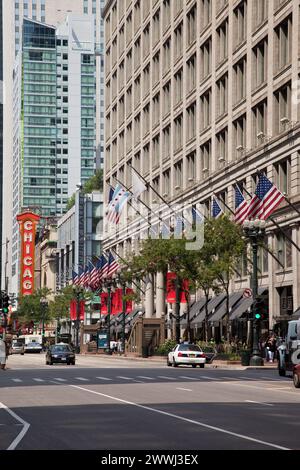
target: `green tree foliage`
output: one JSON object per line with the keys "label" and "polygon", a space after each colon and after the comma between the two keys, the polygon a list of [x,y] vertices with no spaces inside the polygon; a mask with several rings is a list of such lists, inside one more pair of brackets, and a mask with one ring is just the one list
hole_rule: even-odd
{"label": "green tree foliage", "polygon": [[23,325],[32,321],[36,322],[41,321],[42,317],[42,313],[44,313],[44,318],[45,322],[50,321],[50,317],[51,319],[49,308],[46,308],[44,312],[42,312],[41,299],[46,298],[51,294],[51,290],[45,287],[44,288],[35,290],[33,294],[25,296],[18,298],[18,319]]}
{"label": "green tree foliage", "polygon": [[[102,191],[103,189],[103,170],[101,169],[97,169],[95,175],[94,175],[86,181],[83,187],[83,192],[84,194],[88,194],[95,190]],[[68,199],[67,206],[66,205],[68,211],[69,210],[75,205],[75,193]]]}

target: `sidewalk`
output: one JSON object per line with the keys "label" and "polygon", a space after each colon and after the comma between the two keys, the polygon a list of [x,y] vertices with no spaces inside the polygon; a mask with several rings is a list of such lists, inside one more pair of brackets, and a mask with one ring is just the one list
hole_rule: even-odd
{"label": "sidewalk", "polygon": [[[126,356],[115,354],[110,355],[104,354],[96,354],[86,353],[81,356],[98,357],[107,360],[117,359],[124,360],[157,364],[161,364],[166,363],[167,358],[164,356],[151,356],[147,358],[137,357],[128,355]],[[229,361],[219,360],[215,360],[210,364],[206,364],[205,367],[214,369],[215,368],[239,370],[253,369],[268,370],[277,370],[277,362],[271,364],[267,362],[265,362],[264,366],[243,366],[239,363],[234,363],[230,364]]]}

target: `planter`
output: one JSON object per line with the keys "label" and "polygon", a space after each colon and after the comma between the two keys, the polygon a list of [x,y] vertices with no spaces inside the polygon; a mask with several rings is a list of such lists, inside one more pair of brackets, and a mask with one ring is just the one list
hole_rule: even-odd
{"label": "planter", "polygon": [[251,351],[249,350],[244,350],[246,351],[241,351],[241,365],[245,366],[249,366],[250,365]]}

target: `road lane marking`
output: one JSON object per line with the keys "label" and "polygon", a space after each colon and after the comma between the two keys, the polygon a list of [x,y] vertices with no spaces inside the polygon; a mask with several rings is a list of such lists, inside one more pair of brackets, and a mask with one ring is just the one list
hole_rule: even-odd
{"label": "road lane marking", "polygon": [[207,376],[202,375],[204,376],[201,376],[201,378],[206,378],[204,379],[217,381],[220,379],[216,378]]}
{"label": "road lane marking", "polygon": [[136,379],[130,377],[122,376],[117,376],[116,378],[125,380],[129,380],[134,382],[137,383],[144,383],[144,382],[136,380]]}
{"label": "road lane marking", "polygon": [[75,379],[83,381],[88,381],[89,379],[81,377],[75,377]]}
{"label": "road lane marking", "polygon": [[188,391],[192,391],[192,389],[183,388],[177,387],[176,388],[177,390]]}
{"label": "road lane marking", "polygon": [[[228,382],[222,382],[222,385],[233,385],[242,387],[255,388],[261,390],[262,390],[261,386],[251,385],[238,383]],[[299,393],[288,390],[287,391],[287,387],[266,387],[268,388],[263,388],[264,391],[267,390],[273,391],[284,390],[286,394],[287,393],[297,394],[299,398]]]}
{"label": "road lane marking", "polygon": [[143,376],[138,376],[136,377],[148,380],[154,380],[154,378],[153,377]]}
{"label": "road lane marking", "polygon": [[62,382],[66,382],[66,379],[62,378],[54,378],[52,379],[58,381]]}
{"label": "road lane marking", "polygon": [[20,383],[18,382],[22,382],[22,380],[17,378],[15,379],[11,379],[12,381]]}
{"label": "road lane marking", "polygon": [[34,381],[39,382],[44,382],[44,380],[39,378],[33,378]]}
{"label": "road lane marking", "polygon": [[74,385],[68,385],[71,387],[87,392],[107,398],[129,405],[166,416],[182,421],[209,429],[226,434],[242,439],[258,443],[263,445],[282,450],[291,450],[291,449],[281,446],[265,441],[260,440],[252,437],[241,434],[236,433],[225,429],[213,426],[194,420],[177,415],[158,409],[119,398],[99,392]]}
{"label": "road lane marking", "polygon": [[179,378],[181,378],[195,381],[199,381],[199,379],[198,378],[194,378],[185,376],[179,376]]}
{"label": "road lane marking", "polygon": [[250,403],[258,404],[268,406],[274,406],[273,404],[265,403],[266,402],[261,402],[250,400],[245,400],[245,402]]}
{"label": "road lane marking", "polygon": [[219,378],[227,380],[232,380],[237,381],[238,379],[239,378],[227,377],[223,376]]}
{"label": "road lane marking", "polygon": [[98,377],[100,376],[96,377],[96,379],[98,379],[108,381],[112,381],[112,379],[111,378],[103,377]]}
{"label": "road lane marking", "polygon": [[18,421],[22,426],[23,424],[23,428],[16,438],[13,441],[7,449],[8,450],[14,450],[23,438],[27,432],[30,426],[30,424],[25,421],[20,417],[13,411],[10,409],[4,404],[0,402],[0,408],[2,408],[5,410]]}
{"label": "road lane marking", "polygon": [[176,380],[176,378],[165,376],[157,376],[157,378],[160,378],[168,380]]}

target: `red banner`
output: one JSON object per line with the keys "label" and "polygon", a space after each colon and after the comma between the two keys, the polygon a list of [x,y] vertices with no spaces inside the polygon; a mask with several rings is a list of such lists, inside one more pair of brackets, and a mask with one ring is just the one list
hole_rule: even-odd
{"label": "red banner", "polygon": [[[77,320],[77,301],[74,299],[70,301],[70,319],[73,321]],[[85,306],[85,301],[83,300],[80,301],[79,312],[79,320],[84,320]]]}
{"label": "red banner", "polygon": [[[126,303],[126,313],[131,313],[131,312],[133,308],[133,301],[131,300],[127,300]],[[129,295],[133,294],[133,289],[129,288],[127,288],[126,291],[126,295]]]}
{"label": "red banner", "polygon": [[36,227],[41,217],[29,211],[17,216],[17,220],[19,224],[20,233],[21,237],[21,249],[20,272],[20,291],[21,295],[31,295],[34,290],[35,257],[35,239]]}
{"label": "red banner", "polygon": [[117,288],[112,294],[111,312],[113,315],[118,314],[122,312],[122,288]]}
{"label": "red banner", "polygon": [[101,314],[107,314],[108,312],[108,293],[101,293],[100,296],[101,300],[101,304],[100,309]]}
{"label": "red banner", "polygon": [[[176,287],[175,283],[176,277],[176,273],[170,272],[167,273],[166,297],[166,301],[169,303],[176,303]],[[186,279],[182,281],[180,289],[180,303],[187,303],[187,295],[189,287],[189,281]]]}

